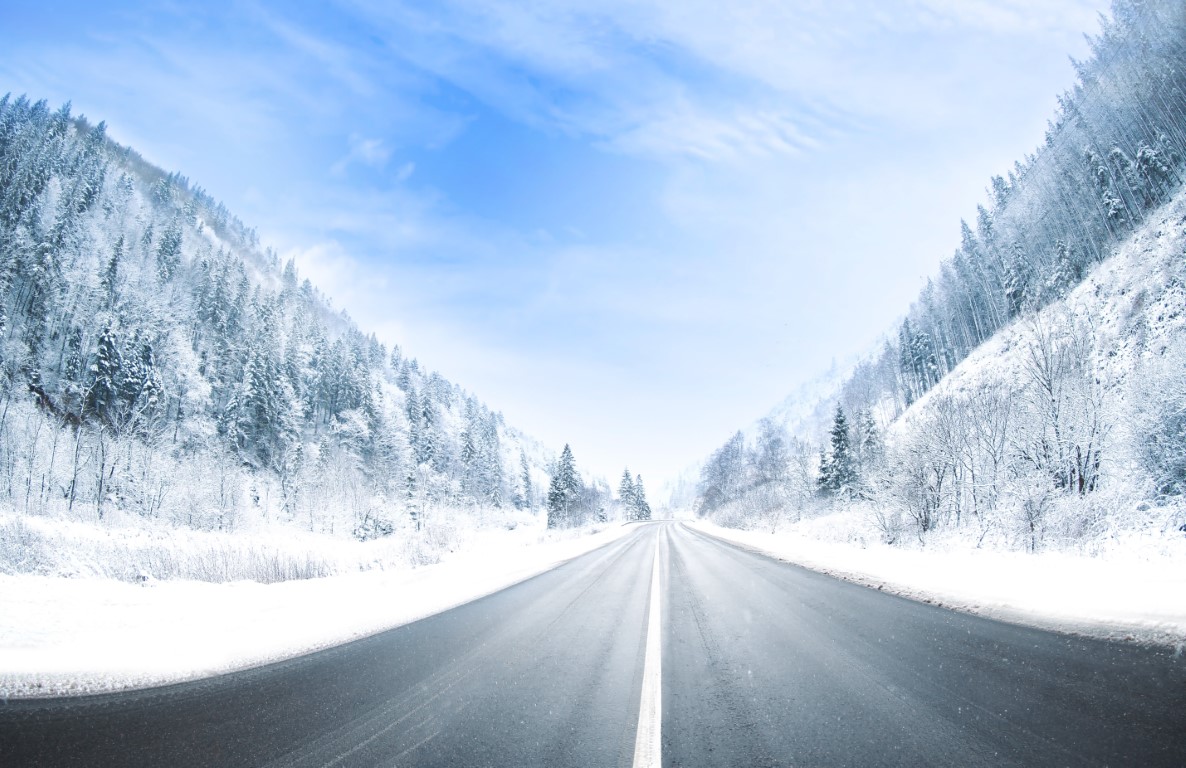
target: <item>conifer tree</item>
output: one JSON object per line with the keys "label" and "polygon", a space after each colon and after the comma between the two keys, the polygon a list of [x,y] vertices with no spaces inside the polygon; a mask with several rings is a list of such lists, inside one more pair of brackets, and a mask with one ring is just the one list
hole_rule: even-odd
{"label": "conifer tree", "polygon": [[112,328],[105,328],[99,338],[94,360],[90,367],[91,377],[87,392],[87,409],[102,420],[111,421],[119,399],[119,385],[121,361],[120,346]]}
{"label": "conifer tree", "polygon": [[530,510],[534,510],[533,489],[530,468],[524,449],[520,449],[520,472],[522,507]]}
{"label": "conifer tree", "polygon": [[174,275],[180,263],[182,243],[182,233],[179,220],[175,218],[166,229],[162,236],[156,253],[157,269],[157,274],[162,283],[168,282]]}
{"label": "conifer tree", "polygon": [[628,520],[634,520],[636,504],[635,499],[635,486],[630,472],[627,467],[624,471],[619,487],[619,499]]}
{"label": "conifer tree", "polygon": [[102,276],[100,286],[103,293],[107,295],[109,308],[115,305],[115,296],[118,286],[118,280],[120,268],[120,262],[123,255],[124,238],[120,235],[113,248],[112,255]]}
{"label": "conifer tree", "polygon": [[831,452],[825,464],[821,455],[820,489],[826,493],[833,494],[848,494],[855,488],[857,476],[848,422],[841,406],[838,403],[830,435]]}
{"label": "conifer tree", "polygon": [[574,515],[582,491],[582,483],[576,468],[570,445],[566,444],[557,463],[549,488],[547,501],[548,509],[548,528],[555,528],[574,524]]}
{"label": "conifer tree", "polygon": [[651,510],[645,496],[645,491],[641,475],[637,475],[634,482],[634,491],[633,496],[634,514],[633,519],[638,520],[651,520]]}

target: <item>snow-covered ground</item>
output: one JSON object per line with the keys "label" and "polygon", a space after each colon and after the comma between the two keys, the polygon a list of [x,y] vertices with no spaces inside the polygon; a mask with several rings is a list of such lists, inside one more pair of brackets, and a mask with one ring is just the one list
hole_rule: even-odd
{"label": "snow-covered ground", "polygon": [[629,533],[634,526],[611,524],[599,531],[543,532],[538,526],[480,532],[465,547],[437,564],[391,571],[378,570],[271,584],[252,582],[211,583],[177,580],[132,584],[107,578],[0,575],[0,697],[54,696],[115,691],[172,683],[247,668],[328,647],[421,619],[520,582]]}
{"label": "snow-covered ground", "polygon": [[1075,634],[1168,645],[1186,652],[1186,545],[1180,557],[1134,547],[1105,556],[1093,557],[1053,552],[1035,554],[967,549],[909,549],[876,543],[858,544],[822,541],[794,531],[742,530],[725,528],[703,521],[690,521],[689,526],[779,559],[875,588],[922,601],[1014,623]]}

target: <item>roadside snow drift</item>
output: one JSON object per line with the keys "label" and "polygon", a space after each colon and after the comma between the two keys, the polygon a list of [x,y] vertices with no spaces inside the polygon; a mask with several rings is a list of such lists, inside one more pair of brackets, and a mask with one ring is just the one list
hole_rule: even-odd
{"label": "roadside snow drift", "polygon": [[1052,552],[1036,554],[979,550],[911,550],[879,544],[858,545],[823,541],[790,532],[746,531],[724,528],[700,520],[688,524],[693,528],[781,560],[861,584],[932,604],[1004,621],[1072,634],[1167,645],[1186,651],[1186,569],[1181,558],[1142,555],[1138,550],[1106,557],[1088,557]]}
{"label": "roadside snow drift", "polygon": [[304,654],[406,624],[497,591],[548,570],[631,532],[634,526],[614,525],[591,535],[542,534],[538,529],[484,532],[471,545],[442,563],[413,569],[368,572],[270,584],[243,582],[216,584],[191,581],[151,581],[138,585],[107,579],[0,575],[0,697],[38,697],[102,693],[174,683],[239,670]]}

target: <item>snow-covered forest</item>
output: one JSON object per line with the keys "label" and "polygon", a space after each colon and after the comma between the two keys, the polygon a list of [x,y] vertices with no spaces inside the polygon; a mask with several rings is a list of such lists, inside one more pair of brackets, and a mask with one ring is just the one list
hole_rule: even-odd
{"label": "snow-covered forest", "polygon": [[696,512],[725,525],[749,528],[795,522],[816,536],[913,544],[950,536],[980,545],[1027,549],[1069,546],[1091,550],[1133,533],[1179,538],[1186,519],[1186,198],[1186,11],[1181,2],[1120,0],[1091,43],[1092,57],[1077,64],[1078,84],[1065,95],[1040,147],[991,183],[973,225],[962,223],[962,243],[925,287],[879,353],[859,363],[833,394],[818,404],[815,418],[789,421],[774,413],[748,432],[739,431],[704,463],[696,491]]}
{"label": "snow-covered forest", "polygon": [[[124,578],[155,576],[282,579],[389,561],[426,562],[456,543],[458,531],[486,525],[511,526],[537,513],[544,503],[553,456],[472,395],[358,328],[344,312],[335,313],[321,294],[208,194],[178,174],[166,174],[107,137],[103,126],[24,97],[5,96],[0,102],[0,500],[0,572],[97,573]],[[566,525],[583,523],[597,513],[594,504],[561,520]]]}

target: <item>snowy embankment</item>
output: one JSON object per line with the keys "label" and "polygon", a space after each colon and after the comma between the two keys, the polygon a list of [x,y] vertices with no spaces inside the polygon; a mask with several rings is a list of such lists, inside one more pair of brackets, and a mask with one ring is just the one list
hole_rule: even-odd
{"label": "snowy embankment", "polygon": [[477,535],[467,546],[438,564],[392,571],[379,570],[270,584],[245,582],[149,581],[136,585],[105,578],[68,578],[28,575],[0,576],[0,697],[35,697],[99,693],[161,685],[240,670],[326,648],[427,617],[518,583],[629,533],[633,526],[611,525],[598,532],[547,532],[523,526],[513,531],[488,530]]}
{"label": "snowy embankment", "polygon": [[736,530],[701,521],[691,521],[691,527],[783,561],[916,600],[1008,622],[1073,634],[1164,645],[1186,651],[1186,544],[1178,557],[1139,554],[1135,548],[1128,554],[1091,557],[1052,552],[1036,554],[980,550],[907,549],[876,543],[858,544],[822,541],[793,531]]}

